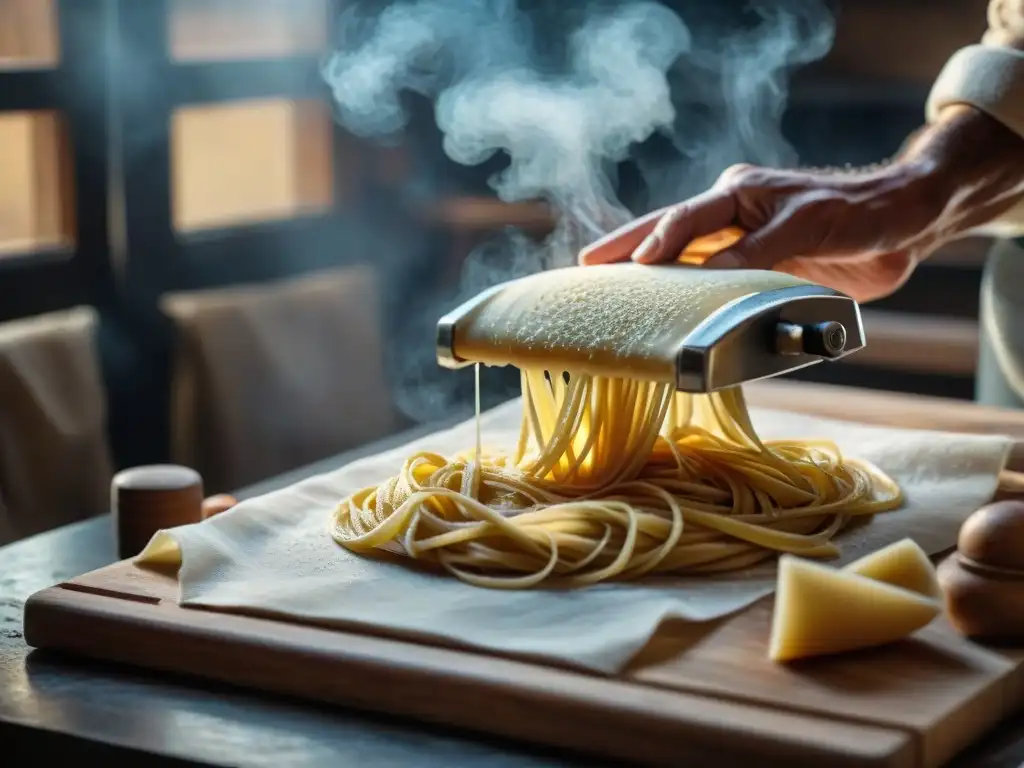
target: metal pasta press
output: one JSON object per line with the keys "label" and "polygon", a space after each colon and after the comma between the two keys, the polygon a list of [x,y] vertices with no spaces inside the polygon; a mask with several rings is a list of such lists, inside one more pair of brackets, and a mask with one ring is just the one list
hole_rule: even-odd
{"label": "metal pasta press", "polygon": [[437,329],[437,358],[442,367],[459,368],[473,363],[587,373],[602,376],[673,382],[678,390],[695,393],[708,392],[838,359],[864,347],[865,339],[859,307],[853,299],[834,290],[779,272],[756,270],[713,270],[684,266],[646,266],[629,263],[550,270],[493,286],[439,319]]}

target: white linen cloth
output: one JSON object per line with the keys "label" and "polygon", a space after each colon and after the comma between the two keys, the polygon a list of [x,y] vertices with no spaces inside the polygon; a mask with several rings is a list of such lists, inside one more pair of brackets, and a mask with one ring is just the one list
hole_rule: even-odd
{"label": "white linen cloth", "polygon": [[[219,517],[157,534],[140,557],[142,562],[182,561],[179,573],[181,603],[186,606],[208,606],[314,622],[373,626],[376,633],[425,638],[460,644],[501,654],[540,657],[604,673],[616,673],[644,646],[664,619],[710,620],[741,610],[775,589],[775,564],[712,578],[659,578],[633,583],[615,583],[568,591],[512,591],[475,588],[450,577],[351,553],[335,543],[328,534],[332,511],[343,495],[394,474],[412,451],[427,449],[450,455],[474,444],[474,422],[469,422],[241,504]],[[763,438],[824,438],[836,441],[846,455],[871,460],[901,483],[908,503],[898,511],[883,514],[841,537],[842,564],[908,536],[932,554],[953,546],[962,520],[993,496],[1011,445],[1009,438],[868,427],[802,415],[754,409],[753,421]],[[517,398],[483,415],[484,447],[510,450],[516,443],[521,403]]]}

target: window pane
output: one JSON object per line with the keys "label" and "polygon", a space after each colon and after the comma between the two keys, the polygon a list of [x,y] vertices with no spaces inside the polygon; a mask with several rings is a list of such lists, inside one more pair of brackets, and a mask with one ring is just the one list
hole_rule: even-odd
{"label": "window pane", "polygon": [[169,23],[169,47],[172,58],[179,60],[214,60],[281,57],[317,52],[324,48],[328,26],[327,0],[171,0]]}
{"label": "window pane", "polygon": [[331,118],[326,105],[317,101],[256,100],[182,108],[175,113],[172,123],[172,218],[178,230],[193,230],[272,219],[279,219],[328,209],[332,202],[332,173]]}
{"label": "window pane", "polygon": [[55,0],[0,0],[0,70],[30,67],[47,67],[55,65],[59,59],[59,43],[56,23]]}
{"label": "window pane", "polygon": [[63,127],[55,112],[28,113],[0,113],[0,257],[70,243],[73,239],[72,212],[69,154]]}

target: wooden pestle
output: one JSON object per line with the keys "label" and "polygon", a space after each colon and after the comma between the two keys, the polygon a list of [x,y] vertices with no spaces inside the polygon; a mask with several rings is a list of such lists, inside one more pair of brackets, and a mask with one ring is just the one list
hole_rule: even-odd
{"label": "wooden pestle", "polygon": [[232,497],[223,493],[204,499],[202,478],[194,469],[176,465],[149,465],[125,469],[113,477],[111,488],[111,503],[120,558],[134,557],[142,551],[155,533],[159,530],[197,522],[227,510],[238,502]]}
{"label": "wooden pestle", "polygon": [[938,569],[939,582],[945,596],[947,613],[952,624],[964,635],[979,639],[998,641],[1024,640],[1024,501],[1007,500],[993,503],[980,508],[965,521],[959,532],[957,551],[943,562]]}
{"label": "wooden pestle", "polygon": [[199,521],[203,494],[202,478],[194,469],[176,465],[148,465],[125,469],[113,477],[111,488],[111,502],[120,558],[133,557],[143,550],[155,533],[160,530]]}

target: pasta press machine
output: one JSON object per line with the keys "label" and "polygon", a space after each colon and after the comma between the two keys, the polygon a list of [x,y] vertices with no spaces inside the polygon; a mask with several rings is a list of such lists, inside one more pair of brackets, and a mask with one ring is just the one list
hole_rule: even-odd
{"label": "pasta press machine", "polygon": [[682,392],[702,393],[734,386],[844,357],[866,344],[858,303],[842,293],[783,273],[758,270],[713,270],[684,266],[646,266],[629,263],[550,270],[493,286],[439,319],[437,329],[437,358],[442,367],[460,368],[473,363],[587,373],[591,375],[671,382]]}

